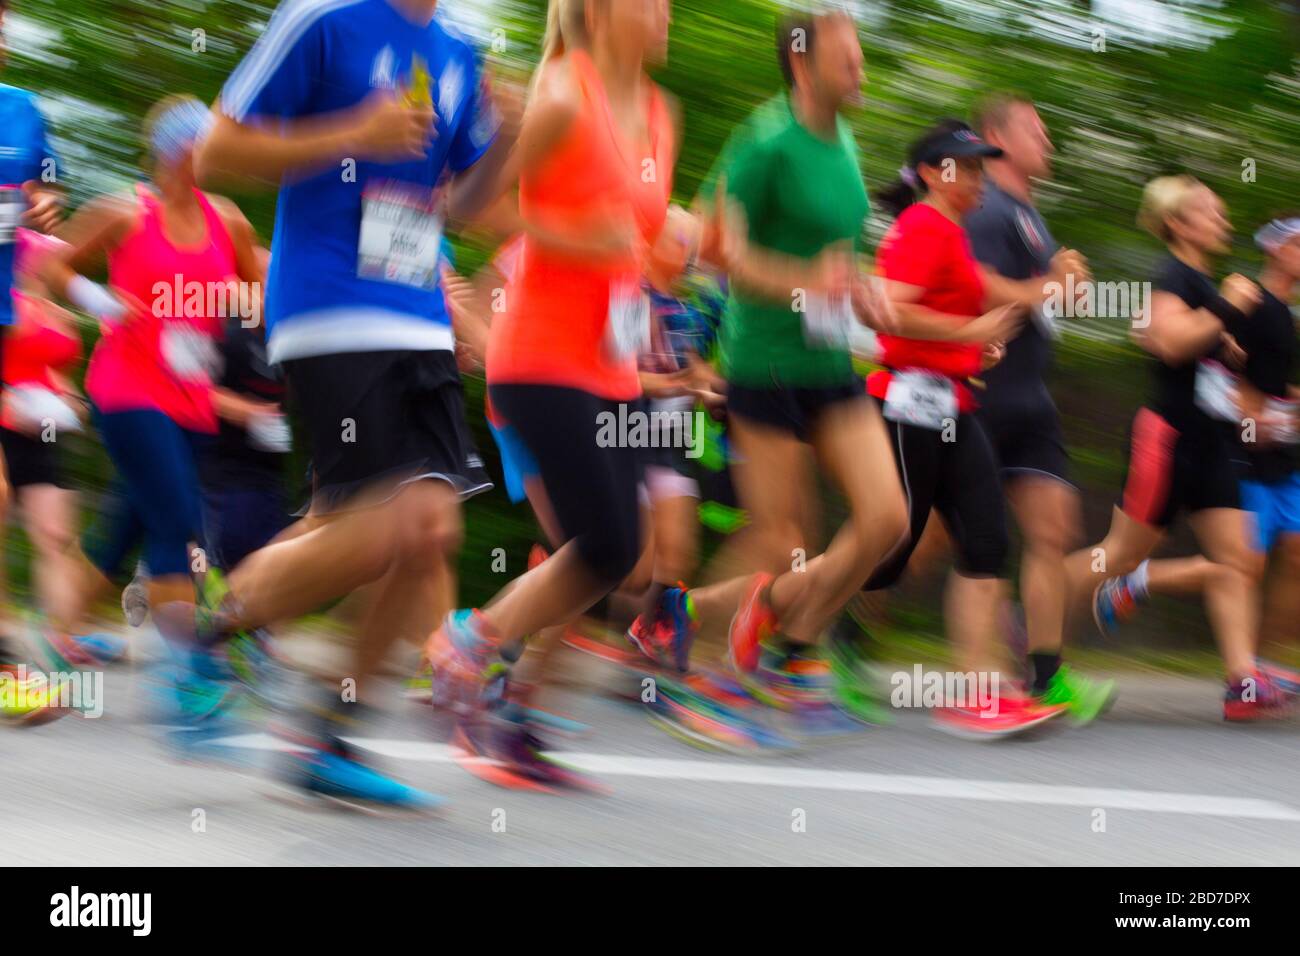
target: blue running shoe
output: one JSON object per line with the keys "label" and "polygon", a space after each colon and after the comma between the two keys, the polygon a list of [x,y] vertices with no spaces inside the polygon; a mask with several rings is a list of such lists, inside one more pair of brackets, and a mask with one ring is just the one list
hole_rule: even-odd
{"label": "blue running shoe", "polygon": [[117,662],[124,657],[128,646],[125,639],[117,635],[104,632],[96,632],[91,634],[81,635],[70,635],[69,639],[76,644],[84,652],[98,663],[105,664]]}
{"label": "blue running shoe", "polygon": [[1106,579],[1094,591],[1092,604],[1093,616],[1097,627],[1102,636],[1108,638],[1113,636],[1119,625],[1132,618],[1136,613],[1139,603],[1128,582],[1127,575]]}
{"label": "blue running shoe", "polygon": [[299,748],[285,755],[281,773],[283,781],[301,795],[368,812],[430,813],[445,805],[444,799],[401,783],[365,765],[346,749],[300,744]]}

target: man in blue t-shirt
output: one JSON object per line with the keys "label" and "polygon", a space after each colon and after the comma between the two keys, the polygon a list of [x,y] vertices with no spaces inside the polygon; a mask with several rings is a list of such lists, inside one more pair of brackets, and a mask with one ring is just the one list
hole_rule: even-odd
{"label": "man in blue t-shirt", "polygon": [[[363,700],[372,692],[366,679],[396,638],[424,639],[454,600],[454,567],[461,536],[460,499],[490,487],[465,422],[451,326],[438,282],[445,217],[468,218],[494,199],[514,131],[503,127],[472,45],[434,17],[436,0],[283,0],[260,39],[222,89],[213,130],[195,157],[202,177],[230,176],[277,184],[279,192],[266,301],[269,358],[284,365],[289,390],[310,441],[314,481],[312,505],[298,535],[250,555],[232,574],[225,627],[249,627],[300,615],[372,581],[379,584],[362,626],[352,676]],[[334,685],[310,753],[297,768],[299,783],[314,789],[324,772],[352,798],[392,804],[424,804],[428,798],[364,769],[338,741],[342,721],[354,722],[357,704],[342,704]]]}

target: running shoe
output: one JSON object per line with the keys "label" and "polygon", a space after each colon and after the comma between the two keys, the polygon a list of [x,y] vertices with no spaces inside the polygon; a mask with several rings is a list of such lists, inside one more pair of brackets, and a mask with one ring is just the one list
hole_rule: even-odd
{"label": "running shoe", "polygon": [[1093,618],[1099,631],[1103,637],[1111,638],[1119,625],[1132,618],[1138,610],[1139,602],[1128,583],[1126,575],[1107,579],[1097,586],[1094,592],[1092,603]]}
{"label": "running shoe", "polygon": [[366,765],[348,748],[335,741],[324,742],[295,740],[295,748],[283,756],[279,774],[282,781],[302,796],[368,812],[426,813],[435,811],[445,803],[443,799],[401,783]]}
{"label": "running shoe", "polygon": [[537,724],[530,718],[526,710],[507,701],[500,701],[496,705],[482,707],[478,712],[459,722],[453,737],[453,745],[458,751],[457,762],[472,774],[486,781],[505,788],[549,792],[565,789],[606,792],[603,786],[546,755]]}
{"label": "running shoe", "polygon": [[1256,667],[1275,687],[1288,697],[1300,696],[1300,672],[1271,661],[1263,660],[1257,660]]}
{"label": "running shoe", "polygon": [[121,593],[121,605],[124,616],[129,626],[134,628],[142,626],[148,616],[150,608],[146,581],[137,573]]}
{"label": "running shoe", "polygon": [[648,615],[639,615],[628,628],[627,635],[630,642],[647,658],[659,666],[680,672],[688,670],[690,651],[695,637],[696,625],[690,613],[688,592],[682,587],[671,587],[664,590],[653,611]]}
{"label": "running shoe", "polygon": [[972,707],[944,707],[936,709],[934,719],[938,728],[953,735],[970,739],[994,739],[1015,735],[1035,728],[1067,712],[1066,706],[1061,704],[1045,705],[1033,699],[1012,693],[1000,694],[997,710]]}
{"label": "running shoe", "polygon": [[658,683],[654,697],[648,703],[651,722],[671,735],[697,746],[733,753],[747,753],[769,749],[790,749],[796,746],[794,741],[734,708],[730,708],[705,695],[694,692],[684,684],[664,679]]}
{"label": "running shoe", "polygon": [[1117,696],[1116,682],[1112,680],[1093,680],[1077,673],[1062,664],[1051,678],[1045,693],[1036,696],[1038,703],[1049,707],[1061,705],[1067,708],[1070,721],[1077,726],[1087,724],[1109,710]]}
{"label": "running shoe", "polygon": [[1262,672],[1257,671],[1251,677],[1235,682],[1229,681],[1225,686],[1223,702],[1223,716],[1226,721],[1243,722],[1284,717],[1290,711],[1290,700],[1277,684]]}
{"label": "running shoe", "polygon": [[85,635],[68,635],[69,641],[75,644],[95,663],[104,664],[115,663],[125,656],[128,644],[126,640],[118,635],[106,632],[96,632]]}
{"label": "running shoe", "polygon": [[222,645],[230,671],[239,684],[261,703],[275,709],[283,707],[287,699],[292,670],[282,659],[269,632],[261,628],[237,632]]}
{"label": "running shoe", "polygon": [[777,624],[776,617],[767,601],[766,592],[774,580],[774,575],[760,571],[753,576],[730,623],[728,631],[728,656],[733,667],[744,673],[752,673],[758,665],[761,645],[775,634]]}
{"label": "running shoe", "polygon": [[847,613],[838,620],[830,632],[829,655],[832,682],[837,704],[858,720],[871,724],[884,724],[890,721],[889,707],[881,692],[882,682],[875,674],[875,663],[869,652],[870,638]]}
{"label": "running shoe", "polygon": [[24,664],[0,666],[0,724],[30,726],[55,720],[67,714],[71,708],[62,706],[63,686],[66,676],[53,684],[46,674],[29,671]]}
{"label": "running shoe", "polygon": [[485,687],[488,656],[497,641],[489,632],[489,625],[481,613],[473,608],[451,612],[430,638],[426,648],[426,657],[431,668],[430,698],[435,706],[450,709],[464,717],[480,707]]}
{"label": "running shoe", "polygon": [[49,673],[72,671],[81,668],[94,666],[97,662],[89,650],[83,647],[71,636],[57,631],[43,621],[33,617],[28,620],[24,638],[30,654],[40,668]]}

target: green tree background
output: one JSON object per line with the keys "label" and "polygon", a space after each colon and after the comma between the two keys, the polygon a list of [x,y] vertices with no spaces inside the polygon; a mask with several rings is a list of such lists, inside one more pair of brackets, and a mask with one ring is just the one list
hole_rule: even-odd
{"label": "green tree background", "polygon": [[[1058,146],[1054,180],[1041,188],[1040,204],[1058,239],[1087,253],[1100,280],[1143,281],[1159,250],[1132,222],[1142,183],[1163,171],[1190,171],[1212,184],[1228,202],[1240,236],[1230,268],[1256,268],[1248,239],[1257,224],[1279,209],[1296,206],[1300,167],[1300,11],[1284,0],[1036,0],[919,0],[877,2],[855,2],[870,81],[865,104],[853,117],[869,188],[892,180],[912,136],[938,117],[965,115],[973,98],[992,88],[1019,89],[1034,96]],[[209,101],[267,22],[275,3],[245,0],[18,0],[8,19],[9,59],[5,81],[38,92],[54,129],[73,203],[138,177],[139,121],[151,103],[169,92],[191,92]],[[683,103],[685,138],[675,182],[678,198],[689,201],[733,125],[780,86],[773,45],[777,0],[674,0],[669,62],[657,76]],[[1125,428],[1146,384],[1141,356],[1124,338],[1125,322],[1096,320],[1074,326],[1060,342],[1054,385],[1087,504],[1090,536],[1103,531],[1123,473]],[[545,0],[444,0],[442,13],[478,41],[495,70],[522,77],[535,61],[544,20]],[[462,585],[467,601],[479,600],[503,580],[489,571],[492,548],[505,547],[515,572],[535,531],[525,510],[511,508],[500,490],[469,505]],[[1169,607],[1146,636],[1148,640],[1206,641],[1198,612]],[[109,472],[103,455],[85,441],[70,456],[92,503]],[[263,236],[269,238],[274,197],[238,197]],[[468,401],[484,454],[495,468],[495,451],[477,412],[482,383],[469,381]],[[9,557],[12,570],[21,578],[24,549],[19,535]],[[461,264],[481,262],[485,250],[461,246]],[[933,629],[935,622],[922,615],[915,626]]]}

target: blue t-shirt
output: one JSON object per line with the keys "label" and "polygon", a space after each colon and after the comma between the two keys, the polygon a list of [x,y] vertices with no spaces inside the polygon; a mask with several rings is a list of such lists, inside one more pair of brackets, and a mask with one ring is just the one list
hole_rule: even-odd
{"label": "blue t-shirt", "polygon": [[13,230],[28,205],[20,189],[23,183],[33,180],[53,183],[57,178],[57,161],[48,141],[45,122],[33,94],[11,86],[0,85],[0,221],[0,279],[5,291],[0,297],[0,326],[13,323],[12,295],[14,261],[16,249]]}
{"label": "blue t-shirt", "polygon": [[313,355],[382,350],[430,350],[454,348],[449,319],[438,283],[435,190],[448,174],[466,170],[486,152],[495,137],[498,120],[482,84],[478,55],[468,41],[438,21],[418,26],[385,0],[284,0],[263,35],[227,82],[221,97],[221,110],[237,122],[266,123],[313,116],[353,107],[377,89],[418,87],[418,77],[427,71],[437,130],[425,160],[386,164],[351,158],[314,176],[283,182],[279,194],[266,299],[269,351],[274,362]]}

